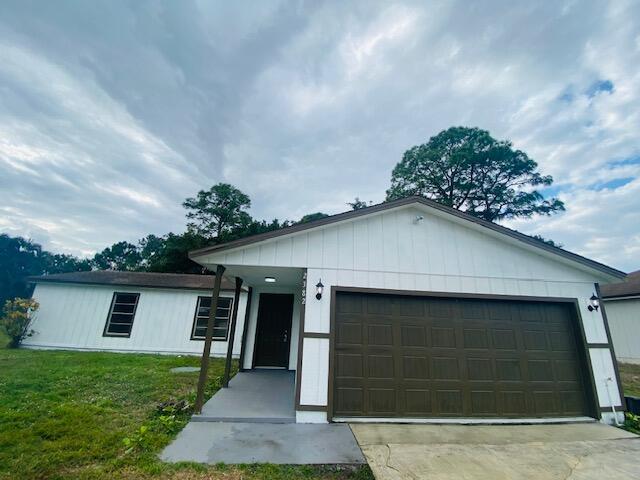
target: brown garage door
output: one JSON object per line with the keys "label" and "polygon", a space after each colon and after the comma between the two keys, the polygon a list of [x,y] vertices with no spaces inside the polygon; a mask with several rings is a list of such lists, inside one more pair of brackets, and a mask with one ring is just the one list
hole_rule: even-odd
{"label": "brown garage door", "polygon": [[571,304],[495,300],[440,298],[345,292],[336,294],[332,408],[334,417],[545,417],[590,415],[592,403],[588,399],[584,366]]}

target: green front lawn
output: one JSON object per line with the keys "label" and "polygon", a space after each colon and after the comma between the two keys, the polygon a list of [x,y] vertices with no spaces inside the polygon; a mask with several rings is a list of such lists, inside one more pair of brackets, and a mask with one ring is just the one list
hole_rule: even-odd
{"label": "green front lawn", "polygon": [[618,365],[625,395],[640,397],[640,365],[624,363],[619,363]]}
{"label": "green front lawn", "polygon": [[[186,400],[193,403],[198,373],[171,374],[170,368],[180,366],[198,366],[199,358],[186,357],[86,352],[45,351],[0,349],[0,479],[78,478],[93,479],[126,479],[153,478],[189,480],[222,478],[227,479],[365,479],[373,478],[367,466],[355,470],[332,467],[242,466],[205,466],[194,464],[171,465],[160,462],[156,456],[188,421],[188,413],[178,413],[174,419],[170,412],[158,413],[158,404],[170,400]],[[216,390],[223,368],[223,360],[212,360],[208,396]]]}

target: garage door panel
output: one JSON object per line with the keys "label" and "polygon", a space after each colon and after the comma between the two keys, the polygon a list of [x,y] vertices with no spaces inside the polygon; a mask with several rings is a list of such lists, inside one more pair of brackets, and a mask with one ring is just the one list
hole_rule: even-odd
{"label": "garage door panel", "polygon": [[489,349],[489,343],[488,332],[486,328],[463,328],[463,347],[466,349]]}
{"label": "garage door panel", "polygon": [[455,329],[452,327],[431,327],[431,347],[438,348],[457,348],[456,340]]}
{"label": "garage door panel", "polygon": [[432,377],[430,373],[429,362],[429,358],[426,356],[418,356],[404,355],[402,358],[402,380],[419,380],[428,379]]}
{"label": "garage door panel", "polygon": [[436,409],[434,413],[443,416],[463,416],[463,392],[459,389],[448,389],[450,390],[440,389],[435,391],[436,403]]}
{"label": "garage door panel", "polygon": [[408,416],[426,416],[432,414],[432,403],[431,398],[432,392],[428,389],[421,389],[415,388],[413,389],[405,389],[401,391],[404,397],[404,413]]}
{"label": "garage door panel", "polygon": [[431,363],[432,378],[435,380],[453,380],[457,381],[461,378],[458,358],[456,357],[437,356],[432,358]]}
{"label": "garage door panel", "polygon": [[428,336],[426,327],[423,325],[401,325],[400,328],[401,335],[400,340],[400,347],[428,347],[427,340]]}
{"label": "garage door panel", "polygon": [[373,415],[394,415],[398,409],[398,406],[396,402],[396,392],[394,388],[370,388],[368,391],[368,412]]}
{"label": "garage door panel", "polygon": [[363,335],[362,331],[363,327],[362,323],[345,320],[336,326],[336,344],[343,346],[346,344],[361,345],[363,342]]}
{"label": "garage door panel", "polygon": [[471,416],[492,416],[497,415],[498,411],[497,406],[497,392],[492,390],[473,390],[470,392],[471,410]]}
{"label": "garage door panel", "polygon": [[367,355],[368,365],[368,377],[371,379],[386,379],[393,380],[395,376],[394,356],[390,355],[374,355]]}
{"label": "garage door panel", "polygon": [[393,346],[394,342],[393,333],[393,329],[392,325],[388,324],[372,324],[367,327],[367,336],[365,344],[369,346]]}
{"label": "garage door panel", "polygon": [[466,362],[467,364],[467,377],[469,381],[493,381],[495,377],[492,358],[467,358]]}
{"label": "garage door panel", "polygon": [[[588,414],[589,407],[583,383],[584,364],[579,355],[572,315],[566,306],[536,302],[449,299],[338,292],[335,321],[333,410],[335,416],[398,417],[520,417],[571,416]],[[341,307],[344,298],[357,297],[348,301],[346,307]]]}
{"label": "garage door panel", "polygon": [[336,368],[335,373],[338,378],[344,378],[348,377],[357,378],[362,378],[364,375],[364,368],[363,355],[359,352],[355,353],[341,352],[336,355]]}

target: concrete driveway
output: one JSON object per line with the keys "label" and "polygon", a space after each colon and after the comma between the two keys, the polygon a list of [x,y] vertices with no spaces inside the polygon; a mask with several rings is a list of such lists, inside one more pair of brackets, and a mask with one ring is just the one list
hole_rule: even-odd
{"label": "concrete driveway", "polygon": [[613,480],[640,478],[640,437],[616,428],[594,422],[582,424],[530,425],[411,425],[389,424],[351,424],[352,430],[377,480],[416,479],[442,480],[479,479],[497,480],[504,479],[601,479]]}

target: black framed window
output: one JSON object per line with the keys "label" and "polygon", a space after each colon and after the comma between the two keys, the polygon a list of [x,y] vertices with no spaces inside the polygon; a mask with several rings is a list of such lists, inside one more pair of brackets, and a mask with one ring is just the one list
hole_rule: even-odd
{"label": "black framed window", "polygon": [[109,313],[103,334],[105,336],[129,337],[130,336],[133,323],[140,294],[127,292],[114,292]]}
{"label": "black framed window", "polygon": [[[232,297],[219,297],[218,305],[215,318],[213,332],[213,339],[218,340],[227,340],[228,331],[233,301]],[[197,302],[191,338],[193,340],[205,340],[207,324],[211,308],[211,297],[199,296]]]}

